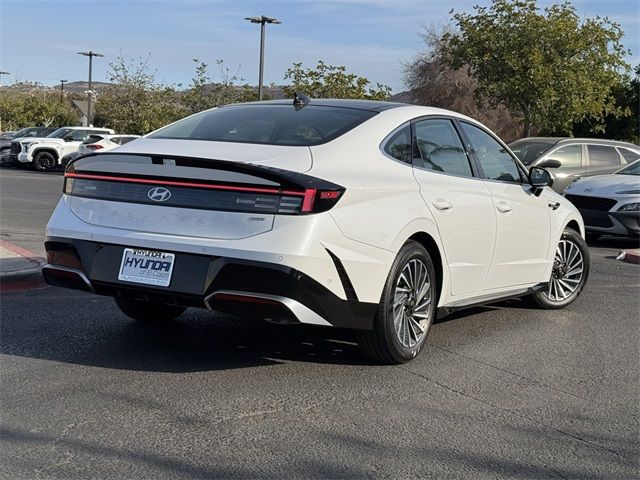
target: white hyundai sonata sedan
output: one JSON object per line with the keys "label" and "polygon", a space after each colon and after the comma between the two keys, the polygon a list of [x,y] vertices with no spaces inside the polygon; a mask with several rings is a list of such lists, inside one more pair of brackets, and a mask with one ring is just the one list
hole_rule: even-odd
{"label": "white hyundai sonata sedan", "polygon": [[47,225],[45,280],[50,284],[114,297],[122,312],[138,321],[174,320],[190,306],[273,320],[355,329],[364,354],[382,363],[401,363],[414,358],[422,348],[436,314],[513,297],[527,297],[542,308],[562,308],[575,300],[588,280],[589,258],[581,216],[571,203],[547,187],[553,182],[548,172],[537,167],[528,172],[498,137],[473,119],[442,109],[383,102],[340,100],[310,100],[303,96],[294,99],[232,105],[197,113],[108,153],[87,155],[71,162],[65,171],[64,194]]}

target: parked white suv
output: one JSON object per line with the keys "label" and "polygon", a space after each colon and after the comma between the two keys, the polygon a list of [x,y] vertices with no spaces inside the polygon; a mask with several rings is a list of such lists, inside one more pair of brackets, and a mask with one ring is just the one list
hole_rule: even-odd
{"label": "parked white suv", "polygon": [[347,100],[303,100],[295,99],[225,106],[193,115],[110,152],[85,155],[69,163],[65,172],[64,193],[47,226],[45,246],[49,263],[42,270],[47,283],[112,296],[122,311],[133,319],[157,323],[177,318],[189,306],[283,321],[356,329],[364,353],[382,363],[410,361],[421,349],[436,313],[523,295],[545,309],[564,308],[578,297],[588,277],[589,259],[581,216],[570,202],[549,188],[553,178],[544,168],[532,167],[529,172],[496,136],[475,120],[447,110],[396,103]]}
{"label": "parked white suv", "polygon": [[53,169],[59,165],[62,157],[70,153],[77,151],[80,145],[92,134],[114,134],[114,130],[103,128],[71,127],[62,127],[52,133],[48,136],[39,138],[27,137],[17,138],[12,141],[10,153],[10,162],[21,164],[31,164],[35,170],[42,171],[48,171]]}

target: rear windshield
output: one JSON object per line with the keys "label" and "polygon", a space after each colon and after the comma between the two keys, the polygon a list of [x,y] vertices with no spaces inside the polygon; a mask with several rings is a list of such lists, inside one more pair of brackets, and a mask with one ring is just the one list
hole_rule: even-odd
{"label": "rear windshield", "polygon": [[228,106],[199,113],[161,129],[148,137],[162,139],[182,139],[267,144],[273,145],[308,146],[325,143],[341,135],[374,116],[377,112],[350,108],[309,105],[296,111],[292,105],[253,105],[249,104]]}

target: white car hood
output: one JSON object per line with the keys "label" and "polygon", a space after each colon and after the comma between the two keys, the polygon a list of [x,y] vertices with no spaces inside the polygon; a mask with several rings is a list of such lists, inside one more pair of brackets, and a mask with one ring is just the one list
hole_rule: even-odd
{"label": "white car hood", "polygon": [[595,196],[608,196],[615,195],[617,192],[631,190],[640,190],[640,176],[619,174],[609,174],[590,177],[577,181],[570,185],[565,191],[566,194],[573,194]]}
{"label": "white car hood", "polygon": [[195,140],[158,139],[148,138],[140,138],[117,148],[114,152],[121,153],[141,153],[163,155],[171,155],[222,160],[262,165],[301,173],[310,170],[312,166],[312,158],[310,148],[305,146],[287,146]]}
{"label": "white car hood", "polygon": [[61,144],[65,143],[64,140],[56,138],[38,137],[21,137],[13,140],[13,142],[28,143],[40,143],[57,144]]}

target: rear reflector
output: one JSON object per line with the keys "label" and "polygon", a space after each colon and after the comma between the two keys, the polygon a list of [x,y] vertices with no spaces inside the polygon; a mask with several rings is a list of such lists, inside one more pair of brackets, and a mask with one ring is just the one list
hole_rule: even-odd
{"label": "rear reflector", "polygon": [[105,148],[102,145],[98,144],[88,144],[90,145],[85,145],[85,147],[91,150],[97,150]]}

